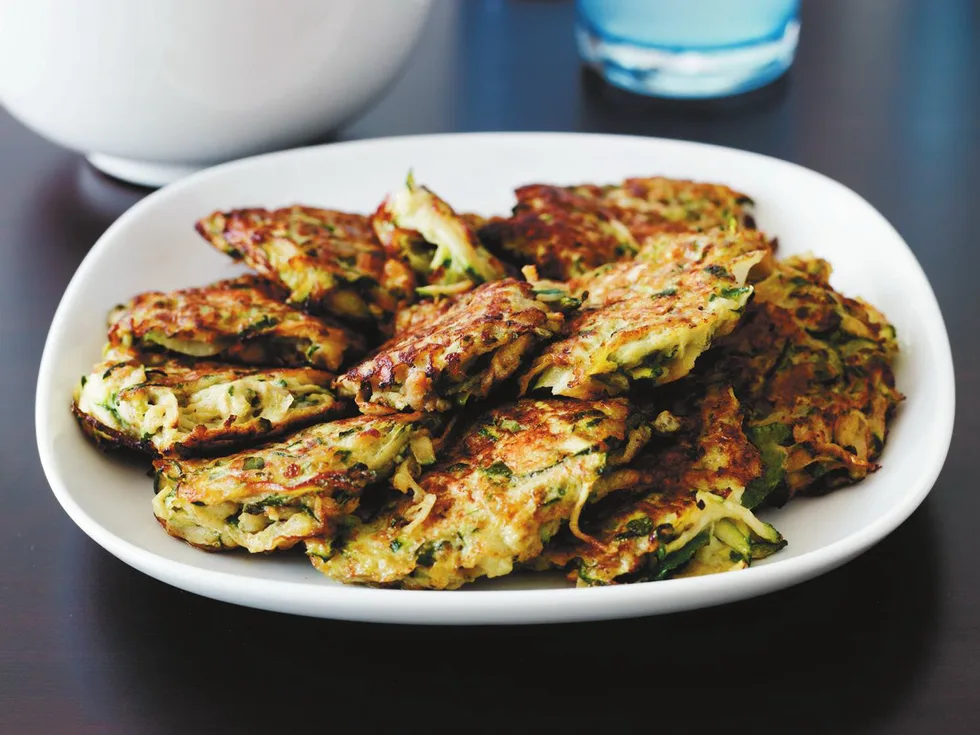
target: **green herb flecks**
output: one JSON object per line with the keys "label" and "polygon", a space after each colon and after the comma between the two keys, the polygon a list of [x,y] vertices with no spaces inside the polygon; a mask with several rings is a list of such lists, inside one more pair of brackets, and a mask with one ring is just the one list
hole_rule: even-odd
{"label": "green herb flecks", "polygon": [[763,476],[750,481],[742,497],[742,505],[750,509],[757,507],[782,483],[785,475],[783,464],[786,456],[786,451],[783,446],[792,440],[792,429],[783,423],[773,423],[764,426],[748,427],[745,432],[747,437],[760,451],[764,469]]}
{"label": "green herb flecks", "polygon": [[484,474],[491,477],[510,478],[513,474],[512,470],[502,461],[498,461],[483,469]]}
{"label": "green herb flecks", "polygon": [[436,555],[442,547],[445,542],[429,542],[420,547],[417,557],[417,564],[421,567],[431,567],[435,562]]}
{"label": "green herb flecks", "polygon": [[661,557],[657,556],[651,557],[651,563],[643,579],[651,581],[659,581],[668,578],[678,571],[691,560],[698,550],[709,543],[711,535],[710,531],[703,531],[680,548]]}
{"label": "green herb flecks", "polygon": [[120,367],[128,365],[130,363],[123,361],[112,364],[102,375],[103,380],[108,378],[112,372]]}
{"label": "green herb flecks", "polygon": [[743,287],[730,287],[722,288],[718,293],[720,297],[731,300],[737,300],[742,296],[751,292],[752,288],[748,286]]}
{"label": "green herb flecks", "polygon": [[641,517],[632,519],[626,523],[624,530],[615,536],[615,540],[623,540],[636,537],[648,536],[652,533],[654,529],[652,520],[647,517]]}
{"label": "green herb flecks", "polygon": [[269,329],[278,325],[279,320],[268,315],[263,315],[261,318],[249,326],[249,331],[255,331]]}
{"label": "green herb flecks", "polygon": [[263,513],[266,508],[271,507],[279,507],[287,505],[291,499],[288,495],[272,495],[255,503],[244,505],[243,512],[255,515]]}

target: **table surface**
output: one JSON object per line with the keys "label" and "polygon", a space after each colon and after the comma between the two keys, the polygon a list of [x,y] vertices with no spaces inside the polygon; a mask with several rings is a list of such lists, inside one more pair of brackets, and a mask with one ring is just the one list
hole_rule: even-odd
{"label": "table surface", "polygon": [[162,733],[323,726],[346,720],[363,728],[521,730],[550,725],[607,732],[636,723],[656,730],[765,732],[980,733],[980,578],[974,542],[980,503],[970,459],[980,437],[977,397],[980,369],[975,273],[980,271],[976,210],[980,177],[980,6],[968,0],[824,0],[805,3],[799,59],[788,78],[743,98],[707,103],[653,101],[615,92],[579,68],[572,40],[573,6],[570,2],[444,1],[402,78],[372,111],[335,136],[344,139],[408,133],[483,130],[576,130],[686,138],[756,151],[814,168],[858,191],[888,218],[912,247],[938,294],[953,345],[960,406],[951,451],[931,496],[899,530],[859,559],[821,578],[763,598],[696,612],[618,622],[522,628],[409,628],[301,619],[231,606],[178,591],[128,568],[83,535],[59,508],[41,473],[32,428],[36,373],[46,332],[62,291],[87,250],[117,216],[147,193],[95,173],[81,158],[35,136],[0,111],[0,468],[0,733]]}

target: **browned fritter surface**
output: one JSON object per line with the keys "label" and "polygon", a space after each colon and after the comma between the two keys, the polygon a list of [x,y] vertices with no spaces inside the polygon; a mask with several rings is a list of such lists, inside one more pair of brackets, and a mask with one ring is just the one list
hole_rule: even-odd
{"label": "browned fritter surface", "polygon": [[[704,231],[717,227],[755,228],[755,222],[751,209],[753,203],[750,197],[725,185],[662,177],[628,178],[619,185],[599,187],[597,194],[604,205],[612,207],[638,240],[657,233],[689,230]],[[594,187],[579,187],[585,191],[595,191]]]}
{"label": "browned fritter surface", "polygon": [[[719,515],[725,517],[724,505],[713,502],[707,507],[704,494],[737,503],[747,485],[762,474],[761,456],[742,431],[742,413],[730,386],[713,386],[706,389],[689,380],[658,396],[658,406],[667,406],[680,425],[674,434],[654,438],[631,465],[619,471],[621,480],[640,495],[616,494],[596,507],[596,512],[583,516],[583,529],[599,543],[589,544],[563,532],[542,556],[551,565],[568,568],[569,578],[583,584],[605,584],[656,576],[668,546],[682,543],[698,534]],[[675,570],[666,569],[664,577]]]}
{"label": "browned fritter surface", "polygon": [[157,495],[153,506],[158,519],[171,534],[210,551],[243,546],[254,553],[292,546],[299,539],[327,533],[334,523],[357,510],[363,488],[387,479],[403,461],[414,459],[412,450],[423,442],[427,450],[420,459],[431,459],[430,431],[439,425],[429,417],[402,414],[379,417],[361,416],[313,425],[279,441],[214,459],[163,459],[155,461]]}
{"label": "browned fritter surface", "polygon": [[619,185],[602,186],[584,185],[565,187],[536,184],[524,186],[515,191],[518,201],[510,218],[490,220],[478,233],[488,244],[521,263],[536,265],[542,278],[565,280],[580,275],[601,265],[631,257],[639,251],[645,238],[658,233],[709,229],[729,226],[754,227],[754,221],[746,208],[752,202],[748,197],[724,186],[656,177],[645,179],[628,179]]}
{"label": "browned fritter surface", "polygon": [[748,436],[762,449],[767,465],[766,477],[746,501],[753,506],[768,497],[769,502],[782,503],[796,493],[820,491],[859,480],[877,468],[876,460],[886,440],[888,420],[902,397],[895,387],[892,365],[898,350],[895,332],[882,313],[864,301],[843,296],[829,285],[830,265],[814,257],[792,257],[777,263],[771,275],[757,284],[755,297],[738,329],[718,344],[715,362],[704,367],[733,383],[746,411]]}
{"label": "browned fritter surface", "polygon": [[611,489],[602,484],[606,471],[631,458],[651,435],[646,418],[621,399],[592,402],[555,399],[525,400],[491,409],[474,422],[440,461],[419,478],[416,494],[395,500],[370,521],[353,527],[333,541],[309,542],[306,547],[315,565],[328,576],[342,581],[441,589],[454,588],[481,576],[498,576],[510,572],[515,564],[534,558],[562,522],[574,516],[581,506]]}
{"label": "browned fritter surface", "polygon": [[325,317],[316,318],[284,304],[285,292],[260,277],[247,275],[200,287],[167,292],[152,291],[140,294],[112,313],[108,339],[112,344],[152,350],[164,349],[196,357],[218,358],[240,363],[262,365],[307,366],[336,371],[346,359],[363,354],[367,346],[363,336]]}
{"label": "browned fritter surface", "polygon": [[570,295],[582,299],[582,310],[600,308],[613,303],[634,298],[638,295],[662,300],[677,294],[662,294],[661,282],[670,289],[669,280],[699,267],[709,269],[707,273],[717,278],[731,280],[730,285],[740,286],[747,278],[747,268],[754,276],[763,259],[770,263],[771,241],[761,232],[749,230],[714,230],[707,233],[659,233],[647,239],[634,259],[605,265],[567,282],[566,286]]}
{"label": "browned fritter surface", "polygon": [[196,223],[198,232],[220,251],[246,263],[262,275],[282,285],[289,294],[289,301],[311,311],[332,313],[345,318],[370,321],[388,318],[412,299],[415,283],[411,269],[399,260],[389,258],[375,236],[369,217],[299,205],[275,210],[253,208],[214,213]]}
{"label": "browned fritter surface", "polygon": [[568,315],[562,339],[547,345],[521,379],[521,391],[548,390],[554,394],[586,399],[626,393],[640,380],[651,386],[680,379],[692,369],[698,356],[717,338],[732,331],[753,290],[744,283],[749,269],[769,253],[764,239],[751,232],[716,230],[710,233],[686,233],[663,236],[648,259],[646,245],[639,260],[608,264],[570,282],[571,294],[582,299],[582,307]]}
{"label": "browned fritter surface", "polygon": [[483,285],[457,298],[447,307],[434,306],[419,314],[412,324],[365,361],[351,369],[338,380],[339,388],[355,397],[362,412],[380,413],[405,410],[444,411],[473,399],[486,397],[494,386],[515,372],[526,354],[535,344],[554,335],[560,326],[561,318],[535,299],[531,284],[506,279]]}
{"label": "browned fritter surface", "polygon": [[407,335],[419,333],[445,314],[453,305],[456,300],[455,296],[433,300],[426,300],[418,302],[399,311],[395,318],[393,338],[397,340]]}
{"label": "browned fritter surface", "polygon": [[492,220],[480,230],[479,235],[488,244],[519,263],[535,265],[542,277],[563,280],[586,272],[600,265],[634,255],[639,248],[636,240],[611,209],[604,206],[595,198],[565,188],[537,184],[521,187],[516,191],[518,202],[510,218]]}

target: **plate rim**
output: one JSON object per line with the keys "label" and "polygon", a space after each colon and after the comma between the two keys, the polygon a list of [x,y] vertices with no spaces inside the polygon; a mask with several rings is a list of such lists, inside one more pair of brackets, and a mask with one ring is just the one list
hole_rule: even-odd
{"label": "plate rim", "polygon": [[[719,145],[666,138],[608,134],[534,131],[459,133],[394,136],[324,144],[252,156],[205,169],[151,193],[124,212],[103,233],[82,260],[63,293],[48,330],[39,367],[35,403],[35,433],[42,469],[55,497],[74,523],[89,537],[121,561],[165,583],[207,597],[256,608],[325,618],[408,624],[501,624],[552,623],[633,617],[713,606],[764,594],[799,583],[840,566],[888,536],[921,505],[938,478],[949,452],[955,417],[955,374],[947,329],[931,283],[906,242],[885,217],[857,192],[820,172],[772,156]],[[940,400],[934,403],[932,442],[928,444],[930,464],[898,504],[890,505],[885,513],[845,537],[781,562],[740,570],[739,574],[668,580],[650,584],[582,588],[444,591],[379,589],[346,585],[313,586],[299,581],[251,578],[213,569],[204,569],[142,549],[106,529],[80,507],[59,474],[44,413],[55,401],[49,386],[54,368],[54,354],[70,304],[120,230],[152,208],[166,205],[167,199],[235,171],[271,161],[302,157],[338,149],[381,147],[411,143],[434,144],[447,140],[503,141],[528,139],[607,140],[643,145],[652,143],[713,154],[735,154],[795,169],[853,197],[890,232],[920,276],[928,301],[917,305],[929,322],[940,327],[933,336],[941,354],[934,355],[944,375],[938,376]],[[713,592],[707,599],[701,597],[705,587]]]}

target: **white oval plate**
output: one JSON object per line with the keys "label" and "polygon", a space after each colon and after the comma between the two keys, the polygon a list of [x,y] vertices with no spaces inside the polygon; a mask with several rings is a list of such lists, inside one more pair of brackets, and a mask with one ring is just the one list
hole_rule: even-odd
{"label": "white oval plate", "polygon": [[[204,596],[253,607],[321,617],[384,622],[456,624],[533,623],[630,617],[703,607],[763,594],[816,576],[846,562],[894,530],[922,502],[940,471],[950,442],[954,412],[954,380],[949,341],[933,291],[910,250],[886,220],[857,194],[824,176],[792,164],[746,152],[686,142],[613,136],[562,134],[477,134],[410,137],[345,143],[260,156],[204,171],[146,197],[114,223],[88,254],[66,290],[51,327],[40,368],[36,408],[37,441],[44,470],[58,500],[81,529],[116,557],[157,579]],[[882,458],[883,469],[860,484],[820,498],[799,500],[766,515],[789,540],[787,549],[747,570],[714,576],[602,588],[572,589],[557,575],[515,575],[452,592],[386,590],[340,585],[324,579],[299,553],[263,557],[203,553],[164,534],[150,510],[151,482],[137,466],[104,456],[84,439],[68,410],[72,385],[100,355],[107,309],[139,291],[200,285],[236,273],[238,268],[203,242],[191,227],[198,218],[216,209],[306,203],[370,213],[387,191],[401,183],[408,169],[463,212],[506,213],[512,204],[512,188],[525,183],[611,182],[626,177],[658,174],[726,183],[756,198],[758,226],[779,237],[782,255],[810,251],[833,262],[833,284],[848,295],[861,295],[882,309],[896,325],[903,350],[897,369],[898,387],[906,394]]]}

